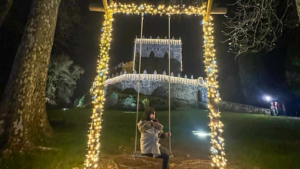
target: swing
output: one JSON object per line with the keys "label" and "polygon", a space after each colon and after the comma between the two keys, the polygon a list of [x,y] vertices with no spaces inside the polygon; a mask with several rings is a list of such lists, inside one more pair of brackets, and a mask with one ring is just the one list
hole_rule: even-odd
{"label": "swing", "polygon": [[[137,151],[137,128],[138,118],[139,106],[140,82],[141,65],[142,47],[143,29],[144,13],[142,13],[141,16],[141,37],[140,48],[139,65],[139,69],[138,76],[139,74],[138,86],[137,105],[136,118],[136,122],[135,139],[135,147],[133,155],[134,158],[145,157],[150,157],[145,155],[144,155],[140,152],[142,151]],[[171,132],[171,108],[170,91],[171,93],[170,88],[171,75],[170,68],[171,70],[170,65],[170,17],[171,15],[169,14],[168,30],[169,38],[169,59],[169,96],[169,132]],[[172,157],[173,157],[171,150],[171,137],[168,137],[169,141],[169,156]]]}

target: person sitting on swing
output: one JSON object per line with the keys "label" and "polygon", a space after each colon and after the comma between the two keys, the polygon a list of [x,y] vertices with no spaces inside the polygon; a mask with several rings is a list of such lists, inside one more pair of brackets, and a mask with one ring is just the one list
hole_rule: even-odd
{"label": "person sitting on swing", "polygon": [[143,155],[155,158],[159,158],[163,159],[162,168],[163,169],[168,169],[169,167],[169,152],[166,147],[162,147],[159,143],[159,139],[162,138],[170,137],[171,133],[170,132],[164,133],[162,129],[163,129],[163,127],[155,117],[155,109],[151,107],[149,107],[144,113],[144,114],[141,120],[138,124],[138,128],[141,133],[140,145],[141,147],[141,152]]}

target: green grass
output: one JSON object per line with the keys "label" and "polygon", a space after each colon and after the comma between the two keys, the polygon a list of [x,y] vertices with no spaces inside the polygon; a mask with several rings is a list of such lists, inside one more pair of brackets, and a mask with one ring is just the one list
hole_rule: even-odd
{"label": "green grass", "polygon": [[[288,120],[282,117],[273,117],[260,115],[256,115],[233,113],[222,113],[222,120],[225,125],[224,132],[226,156],[230,165],[239,166],[235,168],[253,169],[255,167],[262,169],[297,169],[300,165],[300,120]],[[66,111],[52,111],[48,113],[49,118],[52,122],[55,135],[43,143],[43,146],[58,148],[58,151],[36,151],[28,153],[22,156],[15,156],[11,159],[1,161],[0,168],[44,169],[71,169],[74,167],[82,168],[85,154],[88,124],[91,110],[83,109],[74,109]],[[177,157],[185,157],[187,153],[192,158],[208,159],[210,146],[210,138],[200,138],[192,134],[193,130],[209,131],[208,122],[209,120],[207,111],[197,110],[178,110],[172,112],[172,146],[173,154]],[[108,110],[104,113],[103,129],[101,136],[101,153],[110,154],[132,153],[134,148],[135,124],[135,118],[136,114],[126,113],[124,111]],[[168,131],[168,112],[162,112],[160,111],[155,114],[159,120],[165,126],[164,130]],[[61,122],[53,123],[54,119],[62,119]],[[166,145],[167,140],[163,140],[162,144]]]}
{"label": "green grass", "polygon": [[45,140],[42,146],[56,148],[59,150],[41,151],[39,150],[33,151],[24,155],[14,155],[11,159],[5,160],[1,162],[0,168],[19,169],[72,169],[75,167],[83,168],[83,165],[86,147],[87,135],[88,124],[90,117],[91,110],[85,109],[72,109],[74,110],[62,111],[50,111],[48,114],[49,119],[53,122],[53,119],[58,119],[62,120],[62,121],[53,126],[54,136]]}

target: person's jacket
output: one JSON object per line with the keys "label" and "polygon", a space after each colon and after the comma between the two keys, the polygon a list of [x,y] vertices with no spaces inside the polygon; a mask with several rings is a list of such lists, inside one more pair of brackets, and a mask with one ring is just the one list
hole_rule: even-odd
{"label": "person's jacket", "polygon": [[160,124],[156,118],[155,120],[145,121],[147,120],[141,121],[137,124],[138,126],[138,128],[141,133],[140,145],[142,154],[153,154],[153,157],[157,157],[157,156],[161,155],[159,148],[160,147],[159,140],[160,138],[164,138],[165,137],[165,133],[163,133],[163,125]]}

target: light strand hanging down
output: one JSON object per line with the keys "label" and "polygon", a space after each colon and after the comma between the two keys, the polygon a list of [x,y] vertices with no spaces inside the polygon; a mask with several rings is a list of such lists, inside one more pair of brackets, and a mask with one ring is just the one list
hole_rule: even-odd
{"label": "light strand hanging down", "polygon": [[100,137],[102,118],[102,114],[104,110],[104,100],[105,102],[104,93],[104,88],[107,72],[108,74],[108,66],[109,54],[108,54],[110,47],[112,27],[113,15],[113,10],[109,10],[104,14],[105,20],[103,26],[103,32],[101,36],[100,47],[100,53],[98,63],[97,71],[98,75],[96,78],[96,88],[93,92],[95,96],[95,100],[93,101],[94,107],[91,119],[92,119],[89,130],[88,139],[88,148],[86,157],[85,164],[84,163],[85,168],[97,168],[98,164],[100,149]]}
{"label": "light strand hanging down", "polygon": [[215,52],[214,45],[214,37],[213,35],[214,31],[212,22],[213,18],[210,16],[208,20],[204,21],[203,25],[204,37],[204,45],[205,49],[204,53],[205,61],[205,70],[207,75],[207,79],[208,93],[210,114],[209,115],[210,119],[210,123],[209,125],[211,129],[211,140],[212,148],[211,146],[212,162],[212,167],[220,169],[225,169],[226,165],[225,153],[224,148],[224,138],[221,137],[223,130],[223,124],[220,120],[220,116],[221,112],[219,110],[219,101],[221,101],[218,91],[217,72],[218,72],[217,68]]}

